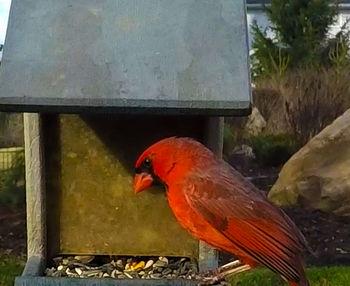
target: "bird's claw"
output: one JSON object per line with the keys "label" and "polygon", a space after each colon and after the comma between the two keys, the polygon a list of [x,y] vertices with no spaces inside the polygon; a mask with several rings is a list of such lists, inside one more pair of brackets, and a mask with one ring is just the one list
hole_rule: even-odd
{"label": "bird's claw", "polygon": [[216,268],[214,269],[208,270],[204,272],[199,275],[200,278],[213,278],[211,277],[215,276],[219,275],[220,272],[218,268]]}
{"label": "bird's claw", "polygon": [[200,281],[198,285],[202,286],[207,285],[224,285],[226,284],[221,284],[225,281],[222,281],[226,278],[220,275],[219,276],[219,271],[217,269],[211,270],[205,272],[200,275],[199,276],[198,278]]}

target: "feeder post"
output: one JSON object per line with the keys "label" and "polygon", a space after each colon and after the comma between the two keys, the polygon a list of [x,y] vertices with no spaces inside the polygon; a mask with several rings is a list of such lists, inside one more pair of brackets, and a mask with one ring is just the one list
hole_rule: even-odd
{"label": "feeder post", "polygon": [[[223,140],[224,118],[222,117],[208,117],[206,124],[205,145],[219,157],[222,158],[223,144]],[[204,242],[199,242],[199,271],[205,271],[211,269],[218,268],[218,251],[212,248]]]}
{"label": "feeder post", "polygon": [[22,276],[37,276],[42,273],[45,267],[46,249],[46,220],[45,189],[43,147],[43,142],[42,138],[41,125],[42,119],[40,113],[24,113],[24,128],[25,150],[25,165],[26,187],[27,228],[27,252],[28,260]]}
{"label": "feeder post", "polygon": [[206,143],[205,141],[207,147],[217,156],[221,158],[222,158],[223,146],[223,139],[224,121],[224,117],[208,117],[207,122],[205,138]]}

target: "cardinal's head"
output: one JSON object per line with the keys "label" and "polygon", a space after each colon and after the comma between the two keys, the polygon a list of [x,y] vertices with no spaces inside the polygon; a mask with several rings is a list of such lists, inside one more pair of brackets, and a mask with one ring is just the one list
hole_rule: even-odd
{"label": "cardinal's head", "polygon": [[[145,190],[155,183],[160,181],[167,187],[170,183],[174,182],[195,169],[205,160],[205,154],[212,157],[212,153],[200,143],[190,138],[170,137],[157,142],[143,152],[136,162],[135,167],[135,174],[133,186],[135,193],[138,193]],[[197,156],[200,152],[201,156]]]}

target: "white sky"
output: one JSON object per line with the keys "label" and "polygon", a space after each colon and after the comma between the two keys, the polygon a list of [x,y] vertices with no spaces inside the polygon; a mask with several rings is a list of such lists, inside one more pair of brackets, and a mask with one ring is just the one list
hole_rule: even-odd
{"label": "white sky", "polygon": [[0,0],[0,44],[3,44],[5,39],[6,29],[7,27],[8,17],[11,1],[12,0]]}

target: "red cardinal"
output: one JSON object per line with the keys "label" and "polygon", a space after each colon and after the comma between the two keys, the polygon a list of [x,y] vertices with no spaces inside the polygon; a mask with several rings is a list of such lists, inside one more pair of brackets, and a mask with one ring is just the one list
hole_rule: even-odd
{"label": "red cardinal", "polygon": [[257,188],[228,164],[215,156],[212,152],[200,143],[190,138],[179,138],[173,137],[159,141],[147,149],[138,159],[136,163],[136,174],[134,180],[134,191],[138,193],[148,188],[156,179],[162,181],[166,187],[167,197],[170,206],[176,218],[181,225],[196,238],[205,242],[216,248],[230,253],[236,256],[243,265],[232,271],[223,272],[222,278],[228,274],[247,270],[260,264],[265,266],[277,273],[292,286],[309,286],[304,270],[302,260],[302,252],[307,243],[303,236],[288,216],[279,208],[267,200]]}

